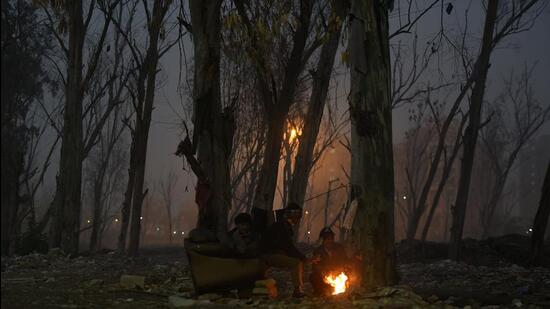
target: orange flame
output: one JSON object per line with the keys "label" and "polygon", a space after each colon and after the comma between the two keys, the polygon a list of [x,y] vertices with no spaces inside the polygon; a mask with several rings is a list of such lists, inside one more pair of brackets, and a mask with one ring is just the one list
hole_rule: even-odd
{"label": "orange flame", "polygon": [[336,276],[330,274],[324,277],[324,282],[325,282],[333,287],[333,290],[332,295],[335,295],[340,294],[345,292],[348,284],[348,276],[343,272]]}

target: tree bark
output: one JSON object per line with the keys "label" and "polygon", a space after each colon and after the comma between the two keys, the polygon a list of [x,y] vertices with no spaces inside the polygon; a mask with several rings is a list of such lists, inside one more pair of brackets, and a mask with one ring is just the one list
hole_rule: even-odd
{"label": "tree bark", "polygon": [[462,237],[469,193],[471,177],[475,154],[476,146],[481,120],[481,113],[484,95],[485,86],[493,42],[493,34],[497,16],[498,0],[489,0],[480,55],[474,69],[475,78],[474,85],[472,90],[468,126],[465,131],[463,147],[463,153],[459,183],[453,214],[453,223],[451,229],[451,239],[449,247],[449,257],[455,260],[459,260],[459,249]]}
{"label": "tree bark", "polygon": [[[264,72],[265,68],[261,65],[256,66],[261,96],[264,103],[266,115],[268,119],[266,139],[262,165],[258,175],[254,196],[253,208],[257,208],[267,212],[270,221],[274,220],[272,210],[278,175],[278,168],[281,152],[281,148],[287,117],[290,107],[293,103],[298,79],[304,68],[304,53],[309,32],[313,3],[308,0],[300,0],[300,11],[297,28],[292,41],[292,49],[284,72],[280,89],[275,89],[274,80],[269,80],[271,72]],[[250,36],[255,36],[253,26],[251,22],[246,15],[242,2],[236,2],[239,13],[244,20]],[[253,48],[257,47],[254,37],[253,39]],[[265,61],[260,54],[260,62]]]}
{"label": "tree bark", "polygon": [[[24,152],[19,145],[17,141],[10,139],[16,145],[9,152],[3,153],[1,158],[2,162],[1,201],[1,251],[2,255],[7,254],[11,255],[13,253],[14,243],[13,237],[15,234],[17,217],[20,201],[20,177],[23,172],[24,156]],[[4,133],[5,128],[3,125],[2,132],[2,141],[6,142]]]}
{"label": "tree bark", "polygon": [[544,239],[547,226],[550,214],[550,162],[547,168],[546,174],[542,188],[541,193],[541,197],[538,209],[534,220],[533,227],[533,233],[531,237],[531,262],[536,264],[538,259],[542,253],[543,249]]}
{"label": "tree bark", "polygon": [[352,160],[351,165],[351,183],[357,190],[357,210],[352,229],[353,239],[363,256],[362,275],[362,285],[369,288],[396,283],[394,240],[394,190],[393,167],[392,130],[390,87],[390,63],[388,29],[388,14],[385,1],[375,0],[359,1],[352,1],[350,15],[350,35],[349,39],[351,78],[351,103],[350,110],[352,126],[351,139]]}
{"label": "tree bark", "polygon": [[329,24],[330,32],[328,41],[323,45],[317,67],[313,77],[313,86],[308,109],[299,143],[297,154],[295,160],[295,165],[289,192],[289,200],[298,204],[303,205],[310,173],[313,163],[313,154],[325,105],[329,85],[336,53],[338,48],[342,24],[349,7],[349,1],[336,0],[332,2],[331,24]]}
{"label": "tree bark", "polygon": [[132,135],[132,141],[130,151],[130,162],[128,172],[128,181],[121,210],[121,216],[120,223],[121,225],[117,243],[117,250],[119,254],[125,253],[127,238],[128,228],[130,221],[131,208],[131,204],[135,179],[136,168],[135,167],[135,143],[133,133]]}
{"label": "tree bark", "polygon": [[193,90],[194,104],[194,147],[198,147],[198,159],[202,171],[198,177],[204,177],[210,188],[210,197],[203,211],[205,215],[199,216],[198,226],[212,231],[222,243],[227,243],[227,219],[231,201],[229,167],[228,161],[231,143],[226,140],[221,102],[220,85],[220,76],[221,4],[221,0],[207,1],[192,0],[189,4],[192,24],[195,60],[195,69]]}
{"label": "tree bark", "polygon": [[[258,179],[255,191],[254,198],[253,207],[265,210],[270,214],[273,208],[273,203],[277,184],[279,160],[280,160],[281,143],[283,139],[285,126],[285,117],[288,112],[288,108],[285,110],[281,110],[271,113],[269,116],[265,150],[264,150],[262,166],[258,174]],[[270,217],[270,221],[274,220]]]}
{"label": "tree bark", "polygon": [[78,252],[78,245],[80,225],[81,196],[82,160],[83,149],[82,128],[82,83],[83,49],[85,32],[82,11],[82,1],[67,1],[68,29],[69,39],[67,73],[65,92],[64,117],[59,174],[56,193],[54,200],[54,213],[50,233],[50,247],[60,247],[63,251],[74,254]]}
{"label": "tree bark", "polygon": [[428,232],[436,209],[439,204],[439,201],[444,190],[446,184],[453,169],[454,161],[460,149],[462,142],[461,140],[462,130],[467,118],[465,116],[457,130],[457,133],[450,158],[445,163],[443,169],[443,173],[439,182],[437,190],[432,200],[431,206],[422,231],[421,238],[422,242],[426,241]]}
{"label": "tree bark", "polygon": [[148,137],[155,96],[157,67],[159,59],[159,39],[161,30],[167,10],[170,5],[169,1],[156,0],[153,5],[151,21],[148,27],[149,43],[144,61],[139,69],[138,86],[138,112],[136,116],[136,126],[133,138],[134,148],[134,158],[135,169],[132,198],[132,208],[130,218],[130,236],[127,255],[131,256],[137,256],[139,250],[141,221],[140,219],[143,200],[148,191],[144,191],[144,181],[146,164]]}
{"label": "tree bark", "polygon": [[98,244],[99,242],[100,230],[102,222],[102,215],[103,209],[102,200],[103,176],[99,176],[94,182],[93,191],[93,205],[92,228],[90,239],[89,248],[90,252],[95,253],[99,248]]}

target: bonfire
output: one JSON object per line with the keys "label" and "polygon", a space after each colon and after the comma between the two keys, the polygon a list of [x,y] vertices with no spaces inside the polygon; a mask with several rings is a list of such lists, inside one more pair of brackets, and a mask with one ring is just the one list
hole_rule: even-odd
{"label": "bonfire", "polygon": [[345,292],[349,284],[348,276],[343,272],[341,272],[341,273],[337,275],[331,274],[325,275],[324,280],[325,284],[326,283],[333,287],[332,295],[337,295]]}

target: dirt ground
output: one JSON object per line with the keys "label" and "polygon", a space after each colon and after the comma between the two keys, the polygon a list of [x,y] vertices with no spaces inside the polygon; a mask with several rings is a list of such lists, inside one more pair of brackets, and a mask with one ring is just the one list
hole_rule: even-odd
{"label": "dirt ground", "polygon": [[[528,268],[501,260],[493,266],[459,263],[440,259],[400,261],[398,268],[401,285],[368,292],[357,291],[324,299],[310,297],[300,300],[290,298],[291,288],[288,274],[281,272],[272,272],[272,277],[276,279],[280,296],[275,301],[259,297],[238,299],[232,294],[208,294],[200,296],[194,295],[189,269],[183,248],[145,248],[138,259],[129,259],[110,253],[69,258],[54,250],[48,254],[34,254],[18,257],[2,258],[1,289],[1,308],[168,308],[177,306],[199,308],[257,307],[272,308],[351,308],[451,308],[455,307],[478,308],[550,308],[550,268]],[[141,288],[125,288],[120,285],[121,275],[137,275],[145,277],[145,286]],[[312,290],[306,285],[306,292]],[[407,257],[403,252],[401,258]]]}

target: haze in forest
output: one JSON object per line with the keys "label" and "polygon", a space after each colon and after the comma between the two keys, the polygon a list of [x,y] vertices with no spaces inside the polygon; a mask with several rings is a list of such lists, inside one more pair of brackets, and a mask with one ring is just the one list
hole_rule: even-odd
{"label": "haze in forest", "polygon": [[[192,129],[192,96],[183,84],[193,83],[193,44],[189,35],[185,35],[178,45],[170,49],[158,64],[157,86],[148,143],[144,186],[150,190],[144,201],[142,216],[144,236],[142,242],[144,246],[180,242],[196,224],[197,208],[195,201],[195,188],[197,179],[182,157],[175,156],[177,145],[187,135],[182,120]],[[348,66],[343,62],[345,51],[341,43],[336,58],[327,100],[333,103],[335,118],[341,122],[341,136],[331,142],[312,171],[306,199],[313,198],[304,204],[305,215],[315,216],[300,227],[300,239],[306,242],[315,241],[308,235],[316,235],[327,222],[335,219],[341,206],[346,203],[347,193],[343,187],[348,184],[346,176],[350,171],[350,156],[344,145],[344,136],[349,136],[350,124],[343,121],[349,110],[350,75]],[[531,139],[516,161],[504,188],[505,195],[514,197],[498,202],[509,204],[498,230],[484,232],[479,226],[479,217],[474,206],[468,209],[464,237],[478,238],[509,233],[528,233],[532,219],[537,208],[544,175],[544,164],[550,160],[550,124],[548,120]],[[525,70],[532,71],[529,82],[536,100],[545,108],[550,104],[549,74],[550,70],[550,42],[547,38],[550,27],[550,9],[547,5],[530,29],[505,39],[492,54],[486,86],[485,102],[494,102],[510,84],[506,84],[505,78],[520,78]],[[403,33],[390,40],[391,60],[395,61],[397,49],[402,46],[403,69],[408,72],[412,66],[413,45],[421,56],[433,46],[442,21],[449,37],[456,36],[467,25],[468,44],[472,52],[477,53],[482,39],[485,10],[478,1],[452,1],[451,12],[443,12],[447,7],[436,7],[425,14],[408,33]],[[395,221],[396,241],[406,237],[406,218],[400,207],[406,207],[407,199],[405,175],[407,134],[415,125],[414,120],[418,115],[418,102],[401,104],[392,111],[396,200]],[[124,184],[127,180],[126,168],[122,168],[110,214],[106,217],[110,222],[103,240],[103,246],[115,248],[121,216],[119,210],[124,196]],[[449,76],[456,61],[451,54],[440,51],[433,53],[428,70],[417,81],[418,85],[436,85],[444,83],[440,71]],[[43,214],[53,198],[56,186],[55,177],[59,169],[59,148],[53,155],[44,182],[37,192],[37,213]],[[450,206],[454,201],[454,196],[443,196],[441,209],[436,214],[428,239],[440,241],[449,241]],[[476,156],[471,196],[472,204],[481,203],[486,193],[482,180],[488,167]],[[284,160],[281,159],[273,209],[281,209],[284,203]],[[91,222],[92,211],[89,187],[83,185],[81,226]],[[398,10],[397,5],[389,14],[390,33],[406,21],[406,12]],[[38,147],[38,158],[45,159],[50,144],[55,139],[53,130],[49,129]],[[434,91],[430,100],[449,103],[456,92]],[[54,106],[59,98],[46,91],[43,102],[47,106]],[[129,147],[130,137],[127,131],[117,143],[121,147]],[[419,12],[433,1],[419,1],[413,12]],[[87,245],[89,230],[81,234],[82,245]],[[166,204],[171,210],[172,223],[167,223]],[[102,27],[99,22],[91,25],[92,29]],[[341,42],[347,41],[347,34],[342,34]],[[247,77],[242,75],[243,83],[247,84]],[[329,211],[324,212],[325,205],[330,205]],[[300,127],[297,131],[293,134],[300,135]],[[87,172],[84,162],[84,178]],[[468,18],[464,16],[469,9]]]}

